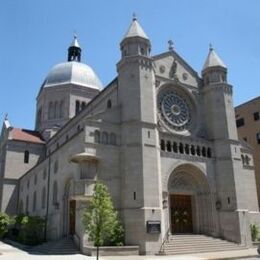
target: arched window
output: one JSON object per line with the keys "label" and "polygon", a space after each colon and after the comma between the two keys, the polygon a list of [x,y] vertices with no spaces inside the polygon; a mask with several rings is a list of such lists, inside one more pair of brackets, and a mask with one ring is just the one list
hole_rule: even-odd
{"label": "arched window", "polygon": [[59,106],[58,101],[55,101],[54,106],[54,118],[59,118],[59,113],[60,115],[59,110]]}
{"label": "arched window", "polygon": [[173,142],[173,152],[176,153],[178,152],[178,147],[176,142]]}
{"label": "arched window", "polygon": [[166,148],[168,152],[171,152],[172,151],[171,142],[169,141],[167,141]]}
{"label": "arched window", "polygon": [[37,210],[36,209],[37,201],[37,196],[36,191],[34,191],[33,198],[33,211]]}
{"label": "arched window", "polygon": [[58,171],[59,163],[58,165],[58,160],[56,160],[54,164],[54,173],[57,173]]}
{"label": "arched window", "polygon": [[198,145],[196,149],[196,153],[199,157],[201,154],[200,147]]}
{"label": "arched window", "polygon": [[28,150],[24,151],[24,163],[28,164],[29,162],[29,155],[30,155]]}
{"label": "arched window", "polygon": [[50,102],[49,104],[48,113],[48,117],[49,119],[53,119],[54,117],[54,106],[53,102]]}
{"label": "arched window", "polygon": [[182,155],[184,152],[184,148],[182,143],[180,143],[179,146],[179,151]]}
{"label": "arched window", "polygon": [[80,101],[78,100],[76,100],[75,107],[75,115],[77,115],[79,113],[80,109]]}
{"label": "arched window", "polygon": [[19,206],[19,213],[22,214],[24,213],[23,201],[21,200],[20,199]]}
{"label": "arched window", "polygon": [[102,143],[104,144],[108,144],[108,133],[106,132],[102,132]]}
{"label": "arched window", "polygon": [[249,165],[250,159],[248,155],[246,155],[245,158],[245,164],[248,165]]}
{"label": "arched window", "polygon": [[94,135],[94,142],[96,143],[100,143],[100,132],[97,130],[95,130]]}
{"label": "arched window", "polygon": [[116,134],[114,133],[110,133],[110,144],[112,145],[116,145]]}
{"label": "arched window", "polygon": [[107,107],[109,110],[112,106],[112,103],[110,99],[107,101]]}
{"label": "arched window", "polygon": [[41,206],[42,209],[45,209],[46,201],[46,189],[44,186],[42,190]]}
{"label": "arched window", "polygon": [[188,154],[188,156],[190,152],[189,147],[189,145],[187,144],[185,144],[185,149],[184,147],[185,153],[186,154]]}
{"label": "arched window", "polygon": [[58,190],[57,181],[54,181],[53,186],[53,205],[56,205],[58,202]]}
{"label": "arched window", "polygon": [[59,118],[63,118],[64,116],[64,101],[61,101],[59,107]]}
{"label": "arched window", "polygon": [[194,145],[191,145],[191,154],[194,155],[195,155],[195,149]]}
{"label": "arched window", "polygon": [[81,110],[83,110],[86,106],[86,102],[84,100],[81,104]]}
{"label": "arched window", "polygon": [[162,151],[165,151],[165,142],[162,138],[161,140],[160,147]]}
{"label": "arched window", "polygon": [[43,179],[45,180],[47,176],[47,172],[46,167],[43,172]]}
{"label": "arched window", "polygon": [[206,149],[203,145],[202,150],[202,156],[205,157],[206,157]]}
{"label": "arched window", "polygon": [[245,163],[245,159],[244,155],[241,155],[242,162],[243,166]]}
{"label": "arched window", "polygon": [[37,113],[37,117],[36,122],[37,127],[39,127],[40,124],[42,119],[42,109],[41,106]]}
{"label": "arched window", "polygon": [[29,197],[27,194],[26,199],[26,209],[25,207],[26,212],[24,213],[28,214],[29,210]]}
{"label": "arched window", "polygon": [[34,183],[36,186],[37,182],[37,175],[35,173],[34,179]]}
{"label": "arched window", "polygon": [[212,154],[211,156],[211,149],[209,148],[207,148],[207,157],[210,158],[211,158]]}

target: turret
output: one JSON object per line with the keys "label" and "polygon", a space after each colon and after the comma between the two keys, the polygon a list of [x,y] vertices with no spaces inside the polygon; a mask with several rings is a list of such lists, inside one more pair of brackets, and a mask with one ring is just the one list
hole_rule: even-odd
{"label": "turret", "polygon": [[223,61],[222,61],[213,48],[210,44],[209,53],[203,67],[202,74],[204,85],[208,85],[213,83],[227,82],[227,68]]}
{"label": "turret", "polygon": [[202,92],[204,100],[204,107],[206,123],[207,133],[209,139],[230,139],[237,140],[237,132],[235,124],[235,118],[232,97],[232,86],[228,84],[227,79],[227,67],[217,54],[210,44],[209,52],[203,67],[202,71],[203,85]]}
{"label": "turret", "polygon": [[[121,203],[122,214],[126,233],[125,242],[133,245],[136,241],[140,241],[140,253],[154,253],[160,250],[154,246],[154,241],[161,239],[159,235],[151,235],[150,241],[144,240],[147,236],[146,223],[151,219],[161,220],[161,193],[158,186],[160,179],[158,146],[159,146],[156,115],[156,101],[155,78],[153,66],[153,61],[150,55],[151,44],[149,39],[135,17],[134,17],[131,24],[120,45],[122,54],[122,58],[117,65],[118,75],[118,98],[121,109],[121,118],[122,122],[121,131],[121,150],[120,155],[122,167],[121,176],[122,187],[121,198]],[[153,207],[154,211],[150,211]],[[151,182],[151,179],[156,181]],[[132,216],[135,216],[134,220]]]}
{"label": "turret", "polygon": [[120,45],[121,48],[122,58],[128,56],[140,55],[145,56],[150,56],[151,45],[148,37],[138,22],[136,17],[134,16],[131,24]]}

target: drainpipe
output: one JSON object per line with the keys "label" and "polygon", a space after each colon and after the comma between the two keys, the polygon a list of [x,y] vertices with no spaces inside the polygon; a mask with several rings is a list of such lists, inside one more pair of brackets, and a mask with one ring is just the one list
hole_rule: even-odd
{"label": "drainpipe", "polygon": [[50,188],[50,180],[51,164],[51,154],[49,154],[48,167],[48,171],[47,188],[47,201],[46,210],[45,223],[44,238],[46,242],[47,240],[47,232],[48,220],[49,208],[49,204]]}

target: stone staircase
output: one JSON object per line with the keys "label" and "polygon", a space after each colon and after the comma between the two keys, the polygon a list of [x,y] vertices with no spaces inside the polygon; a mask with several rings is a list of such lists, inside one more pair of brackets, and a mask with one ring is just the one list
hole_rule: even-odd
{"label": "stone staircase", "polygon": [[71,237],[67,237],[69,238],[64,238],[60,240],[54,241],[50,241],[37,246],[31,248],[30,251],[31,254],[53,255],[61,255],[76,254],[80,253],[78,249],[76,247]]}
{"label": "stone staircase", "polygon": [[213,252],[222,251],[239,250],[246,249],[246,247],[224,240],[203,235],[187,234],[183,235],[170,235],[167,241],[163,245],[158,255],[166,255],[187,254],[194,253]]}

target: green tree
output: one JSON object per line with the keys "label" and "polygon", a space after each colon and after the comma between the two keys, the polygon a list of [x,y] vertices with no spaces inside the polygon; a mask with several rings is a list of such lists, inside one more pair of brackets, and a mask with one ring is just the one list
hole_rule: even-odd
{"label": "green tree", "polygon": [[94,242],[94,244],[97,248],[97,260],[99,253],[99,246],[114,246],[123,245],[124,233],[123,228],[118,218],[118,215],[114,208],[110,195],[107,188],[104,184],[97,182],[94,188],[94,193],[89,205],[83,214],[82,221],[85,228],[86,232],[89,236],[89,240]]}

